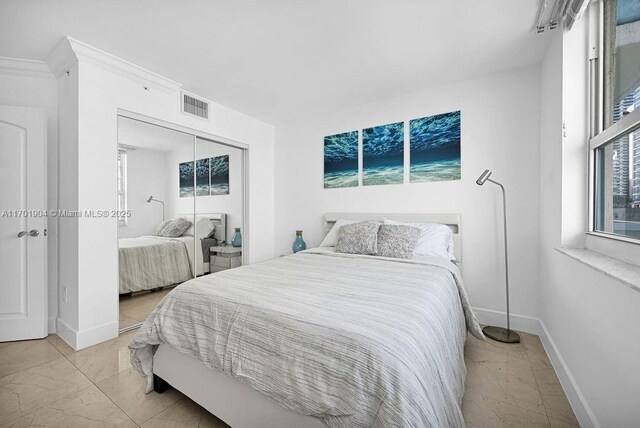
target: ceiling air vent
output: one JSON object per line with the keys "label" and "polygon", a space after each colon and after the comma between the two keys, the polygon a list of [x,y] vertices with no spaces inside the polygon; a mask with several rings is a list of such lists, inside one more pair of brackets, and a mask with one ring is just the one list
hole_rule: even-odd
{"label": "ceiling air vent", "polygon": [[191,115],[199,117],[205,119],[209,120],[209,102],[203,99],[195,97],[194,95],[182,91],[182,112]]}

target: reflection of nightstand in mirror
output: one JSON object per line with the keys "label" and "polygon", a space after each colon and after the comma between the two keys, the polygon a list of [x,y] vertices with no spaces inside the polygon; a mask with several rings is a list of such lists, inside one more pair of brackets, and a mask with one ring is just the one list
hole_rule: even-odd
{"label": "reflection of nightstand in mirror", "polygon": [[[227,260],[227,266],[221,269],[228,269],[232,268],[233,261],[235,261],[239,267],[242,263],[242,247],[224,246],[211,246],[210,249],[210,271],[213,272],[214,270],[215,261],[219,258]],[[221,268],[220,265],[216,267]]]}

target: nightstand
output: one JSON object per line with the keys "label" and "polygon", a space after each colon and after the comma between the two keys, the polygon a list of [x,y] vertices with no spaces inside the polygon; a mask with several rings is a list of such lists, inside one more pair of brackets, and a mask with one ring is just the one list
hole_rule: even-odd
{"label": "nightstand", "polygon": [[240,266],[242,263],[242,247],[224,246],[211,246],[210,249],[210,271],[213,272],[213,269],[216,259],[219,258],[227,259],[228,263],[227,269],[231,269],[233,260],[235,260]]}

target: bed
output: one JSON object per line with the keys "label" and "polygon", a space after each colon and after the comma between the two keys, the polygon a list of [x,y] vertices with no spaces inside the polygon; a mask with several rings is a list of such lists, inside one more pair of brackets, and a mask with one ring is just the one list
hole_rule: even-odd
{"label": "bed", "polygon": [[[478,338],[483,337],[466,295],[458,266],[445,259],[428,257],[417,260],[390,259],[382,257],[339,254],[329,248],[320,248],[187,281],[169,293],[144,323],[130,344],[132,365],[147,378],[147,390],[163,390],[167,383],[179,390],[233,427],[464,426],[460,405],[464,389],[464,346],[467,329]],[[405,221],[446,223],[453,229],[460,255],[459,215],[414,215],[409,217],[393,215],[332,214],[324,217],[327,228],[338,218],[381,219],[385,217]]]}
{"label": "bed", "polygon": [[[194,217],[196,222],[200,219],[208,219],[215,227],[214,238],[195,237],[191,234],[174,238],[155,236],[145,236],[119,239],[119,293],[123,294],[160,288],[181,283],[197,276],[210,272],[208,248],[218,242],[226,241],[226,214],[221,213],[213,214],[198,214]],[[178,217],[186,218],[193,222],[194,214],[178,214]]]}

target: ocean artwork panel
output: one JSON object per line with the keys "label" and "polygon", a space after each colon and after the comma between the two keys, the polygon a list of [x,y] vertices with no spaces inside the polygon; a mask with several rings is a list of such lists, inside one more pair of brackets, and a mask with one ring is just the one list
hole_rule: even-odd
{"label": "ocean artwork panel", "polygon": [[359,185],[358,180],[358,131],[353,131],[324,137],[324,189],[333,188],[356,187]]}
{"label": "ocean artwork panel", "polygon": [[455,111],[447,113],[411,120],[409,124],[410,132],[410,182],[418,182],[450,181],[461,179],[461,111]]}
{"label": "ocean artwork panel", "polygon": [[363,130],[363,185],[372,185],[401,184],[404,180],[404,122],[400,122],[369,128]]}
{"label": "ocean artwork panel", "polygon": [[194,162],[193,161],[189,162],[184,162],[179,164],[179,191],[180,197],[190,197],[194,196]]}
{"label": "ocean artwork panel", "polygon": [[229,195],[229,155],[223,155],[211,158],[210,159],[210,195]]}
{"label": "ocean artwork panel", "polygon": [[210,183],[209,158],[201,159],[196,161],[195,173],[196,189],[196,196],[206,196],[210,194]]}

